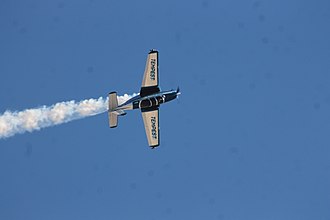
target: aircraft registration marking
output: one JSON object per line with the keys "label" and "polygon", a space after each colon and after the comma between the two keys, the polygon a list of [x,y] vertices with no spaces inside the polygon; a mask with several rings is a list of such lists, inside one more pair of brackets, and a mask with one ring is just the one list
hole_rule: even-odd
{"label": "aircraft registration marking", "polygon": [[157,135],[156,122],[156,117],[152,116],[151,119],[151,127],[152,137],[155,139],[157,139]]}
{"label": "aircraft registration marking", "polygon": [[155,80],[155,71],[156,59],[151,59],[151,63],[150,61],[151,66],[150,77],[151,80]]}

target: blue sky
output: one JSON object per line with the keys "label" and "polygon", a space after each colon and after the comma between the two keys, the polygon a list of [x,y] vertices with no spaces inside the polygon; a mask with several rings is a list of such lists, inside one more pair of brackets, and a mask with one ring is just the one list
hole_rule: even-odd
{"label": "blue sky", "polygon": [[22,0],[1,0],[0,8],[0,112],[7,110],[20,110],[71,100],[104,97],[112,90],[119,94],[139,92],[147,54],[150,48],[159,49],[161,89],[171,89],[180,86],[182,93],[180,99],[162,106],[160,111],[161,145],[156,151],[148,148],[140,112],[132,111],[120,119],[118,128],[109,130],[106,113],[70,123],[16,136],[0,141],[0,218],[17,220],[66,219],[202,219],[232,220],[237,219],[330,219],[330,147],[330,39],[330,3],[324,0],[312,1],[291,0],[287,1],[214,1],[145,1],[70,0],[66,1]]}

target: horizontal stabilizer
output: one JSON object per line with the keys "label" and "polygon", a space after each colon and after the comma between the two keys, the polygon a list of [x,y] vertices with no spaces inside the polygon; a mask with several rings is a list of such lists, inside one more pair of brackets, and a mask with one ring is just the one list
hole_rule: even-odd
{"label": "horizontal stabilizer", "polygon": [[108,109],[109,125],[111,129],[112,128],[117,127],[118,123],[118,114],[115,109],[118,107],[117,93],[116,92],[112,92],[110,93],[109,94],[108,100],[109,104]]}
{"label": "horizontal stabilizer", "polygon": [[110,128],[112,128],[117,127],[118,123],[118,115],[114,112],[109,112],[109,124]]}
{"label": "horizontal stabilizer", "polygon": [[109,111],[111,111],[118,107],[117,93],[116,92],[112,92],[110,93],[109,94]]}

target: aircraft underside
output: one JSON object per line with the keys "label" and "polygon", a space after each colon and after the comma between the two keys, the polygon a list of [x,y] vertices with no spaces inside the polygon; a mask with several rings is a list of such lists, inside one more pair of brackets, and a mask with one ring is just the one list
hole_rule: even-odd
{"label": "aircraft underside", "polygon": [[159,106],[164,103],[172,100],[176,98],[180,93],[179,89],[164,92],[160,92],[158,80],[159,76],[158,65],[158,51],[152,49],[148,55],[148,56],[141,89],[139,95],[136,96],[119,106],[118,105],[117,93],[113,92],[109,93],[109,108],[108,112],[109,116],[109,124],[111,128],[118,127],[118,116],[126,115],[125,110],[140,109],[143,117],[144,124],[149,146],[153,148],[159,146],[160,142],[159,133]]}

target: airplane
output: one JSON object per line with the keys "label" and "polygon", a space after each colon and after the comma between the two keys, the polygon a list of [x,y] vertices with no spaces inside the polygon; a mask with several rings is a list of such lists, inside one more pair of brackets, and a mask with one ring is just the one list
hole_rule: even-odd
{"label": "airplane", "polygon": [[181,94],[179,87],[175,90],[161,91],[159,87],[159,69],[158,65],[159,63],[157,50],[150,50],[148,55],[145,69],[141,88],[139,94],[133,97],[122,104],[118,106],[118,100],[116,92],[109,92],[108,104],[109,104],[108,108],[109,124],[110,128],[115,128],[118,124],[118,116],[122,116],[126,114],[125,110],[141,109],[145,130],[148,141],[149,146],[153,149],[160,145],[160,141],[159,116],[159,108],[161,104],[168,102],[177,98]]}

